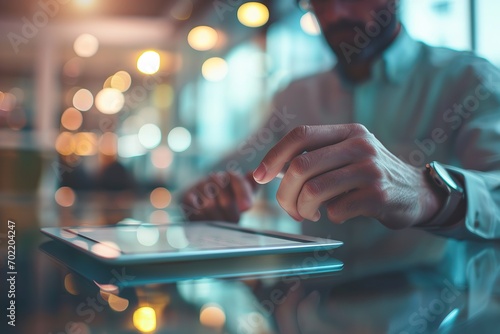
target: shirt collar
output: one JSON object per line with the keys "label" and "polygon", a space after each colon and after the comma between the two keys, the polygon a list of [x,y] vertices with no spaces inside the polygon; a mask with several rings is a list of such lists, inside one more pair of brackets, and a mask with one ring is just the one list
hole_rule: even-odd
{"label": "shirt collar", "polygon": [[383,67],[387,79],[392,83],[399,83],[407,77],[406,75],[410,72],[415,65],[418,59],[421,47],[421,43],[411,38],[404,27],[402,27],[399,34],[394,41],[385,51],[380,59],[374,63],[374,75],[377,67]]}

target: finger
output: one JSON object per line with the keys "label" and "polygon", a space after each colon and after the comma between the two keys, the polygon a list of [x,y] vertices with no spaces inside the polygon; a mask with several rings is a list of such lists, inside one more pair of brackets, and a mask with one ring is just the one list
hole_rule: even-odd
{"label": "finger", "polygon": [[327,190],[324,184],[318,184],[314,181],[308,182],[315,177],[350,164],[362,157],[364,158],[365,154],[359,154],[363,151],[358,148],[357,139],[349,139],[340,143],[328,146],[297,156],[292,160],[288,169],[285,174],[278,190],[277,197],[279,203],[294,219],[299,220],[306,218],[315,221],[320,218],[315,211],[305,216],[298,210],[298,198],[301,191],[305,188],[305,194],[308,195],[307,199],[317,202],[316,196],[318,192]]}
{"label": "finger", "polygon": [[328,202],[327,207],[327,214],[330,221],[340,224],[348,220],[359,216],[376,217],[379,209],[378,206],[379,201],[377,200],[376,195],[373,191],[365,189],[358,189],[339,196]]}
{"label": "finger", "polygon": [[244,176],[234,173],[229,173],[231,179],[231,183],[232,192],[234,195],[236,200],[236,204],[240,212],[248,210],[253,204],[253,192],[251,184],[247,180]]}
{"label": "finger", "polygon": [[296,128],[290,132],[277,143],[266,155],[254,173],[254,177],[257,182],[263,184],[267,183],[277,176],[285,164],[293,158],[305,151],[311,151],[326,146],[336,144],[348,138],[353,132],[353,125],[329,125],[327,126],[301,126]]}
{"label": "finger", "polygon": [[354,190],[364,188],[376,178],[363,163],[356,163],[336,170],[330,171],[310,179],[305,182],[300,190],[297,201],[297,210],[301,217],[314,221],[318,221],[321,216],[319,208],[322,204],[343,194]]}

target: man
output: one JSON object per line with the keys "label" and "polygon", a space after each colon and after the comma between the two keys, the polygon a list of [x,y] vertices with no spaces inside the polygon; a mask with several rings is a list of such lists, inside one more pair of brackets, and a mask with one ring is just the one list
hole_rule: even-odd
{"label": "man", "polygon": [[[337,57],[337,64],[333,70],[294,82],[274,99],[275,111],[262,129],[272,129],[274,137],[283,139],[265,149],[257,150],[250,140],[242,144],[229,160],[251,168],[262,154],[268,152],[253,173],[253,179],[262,185],[272,180],[288,165],[277,193],[277,201],[294,220],[325,221],[350,224],[359,217],[368,217],[391,229],[418,228],[457,238],[480,238],[491,239],[500,237],[500,83],[498,71],[486,61],[467,53],[432,47],[411,39],[396,17],[397,0],[311,0],[306,3],[317,17],[326,41]],[[250,208],[253,200],[253,180],[240,174],[234,163],[227,163],[226,172],[215,174],[188,191],[184,198],[184,206],[191,219],[211,219],[238,220],[240,213]],[[275,120],[284,113],[290,117],[286,126],[277,126]],[[207,184],[218,184],[217,196],[208,196]]]}

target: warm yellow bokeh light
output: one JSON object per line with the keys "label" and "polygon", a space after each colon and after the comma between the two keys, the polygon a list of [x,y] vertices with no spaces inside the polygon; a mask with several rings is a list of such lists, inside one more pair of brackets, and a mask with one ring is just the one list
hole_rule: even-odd
{"label": "warm yellow bokeh light", "polygon": [[134,325],[139,331],[144,332],[150,332],[156,330],[156,313],[154,309],[150,307],[141,307],[136,310],[133,315],[133,321]]}
{"label": "warm yellow bokeh light", "polygon": [[90,34],[83,34],[78,36],[74,43],[74,50],[77,55],[84,58],[91,57],[97,53],[99,47],[99,43],[98,39],[94,36]]}
{"label": "warm yellow bokeh light", "polygon": [[73,131],[78,130],[81,126],[83,121],[83,117],[81,113],[81,112],[74,108],[70,107],[64,111],[61,117],[61,125],[67,129]]}
{"label": "warm yellow bokeh light", "polygon": [[202,74],[205,79],[209,81],[216,82],[221,81],[227,76],[228,72],[228,67],[227,63],[224,59],[217,57],[207,59],[202,66]]}
{"label": "warm yellow bokeh light", "polygon": [[103,155],[112,156],[116,156],[118,151],[118,137],[115,133],[109,132],[105,132],[101,137],[99,143],[99,150]]}
{"label": "warm yellow bokeh light", "polygon": [[320,32],[320,27],[318,22],[317,19],[313,13],[309,12],[303,15],[300,20],[300,24],[303,31],[308,34],[314,36],[319,35],[321,31]]}
{"label": "warm yellow bokeh light", "polygon": [[76,200],[76,196],[74,191],[71,188],[67,187],[61,187],[56,191],[55,195],[55,199],[56,203],[62,207],[70,207],[74,204]]}
{"label": "warm yellow bokeh light", "polygon": [[165,188],[161,187],[158,187],[152,191],[150,195],[150,199],[152,206],[158,209],[163,209],[167,207],[171,202],[172,197],[170,192]]}
{"label": "warm yellow bokeh light", "polygon": [[63,132],[58,135],[58,136],[56,140],[55,147],[56,151],[60,154],[64,156],[68,156],[74,153],[76,147],[76,143],[73,134],[69,132]]}
{"label": "warm yellow bokeh light", "polygon": [[95,101],[96,108],[102,113],[108,115],[115,114],[122,110],[125,103],[125,98],[123,94],[120,90],[113,88],[103,88],[97,95]]}
{"label": "warm yellow bokeh light", "polygon": [[81,156],[89,156],[97,154],[97,137],[94,133],[88,132],[82,132],[74,135],[75,143],[75,149],[74,154]]}
{"label": "warm yellow bokeh light", "polygon": [[211,27],[207,26],[199,26],[194,28],[189,32],[188,37],[188,44],[194,49],[200,51],[206,51],[211,49],[217,44],[218,38],[218,34],[216,30]]}
{"label": "warm yellow bokeh light", "polygon": [[76,4],[80,7],[86,8],[91,7],[94,3],[95,0],[74,0]]}
{"label": "warm yellow bokeh light", "polygon": [[73,97],[73,106],[77,109],[81,111],[87,111],[92,107],[94,100],[92,93],[89,90],[85,89],[79,89],[75,94]]}
{"label": "warm yellow bokeh light", "polygon": [[237,13],[238,20],[244,25],[250,27],[258,27],[262,26],[268,22],[269,18],[269,10],[264,4],[256,2],[248,2],[241,5],[238,10]]}
{"label": "warm yellow bokeh light", "polygon": [[125,71],[120,71],[111,77],[110,86],[110,88],[113,88],[118,90],[121,92],[126,92],[130,87],[132,82],[131,77],[129,73]]}
{"label": "warm yellow bokeh light", "polygon": [[200,314],[200,323],[205,326],[213,328],[222,328],[225,323],[226,317],[224,312],[220,306],[215,304],[207,304],[202,307]]}
{"label": "warm yellow bokeh light", "polygon": [[151,51],[146,51],[143,53],[141,55],[138,59],[137,63],[137,67],[139,71],[145,74],[152,74],[157,73],[160,67],[160,55],[155,51],[149,50]]}

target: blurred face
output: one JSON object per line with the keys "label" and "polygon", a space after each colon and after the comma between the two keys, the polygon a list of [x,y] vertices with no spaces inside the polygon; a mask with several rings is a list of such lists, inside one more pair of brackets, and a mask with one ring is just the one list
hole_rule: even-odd
{"label": "blurred face", "polygon": [[352,65],[374,57],[386,48],[390,43],[399,27],[399,23],[396,17],[396,7],[399,0],[309,0],[310,6],[317,18],[322,30],[324,36],[327,42],[337,56],[340,63],[346,65]]}

